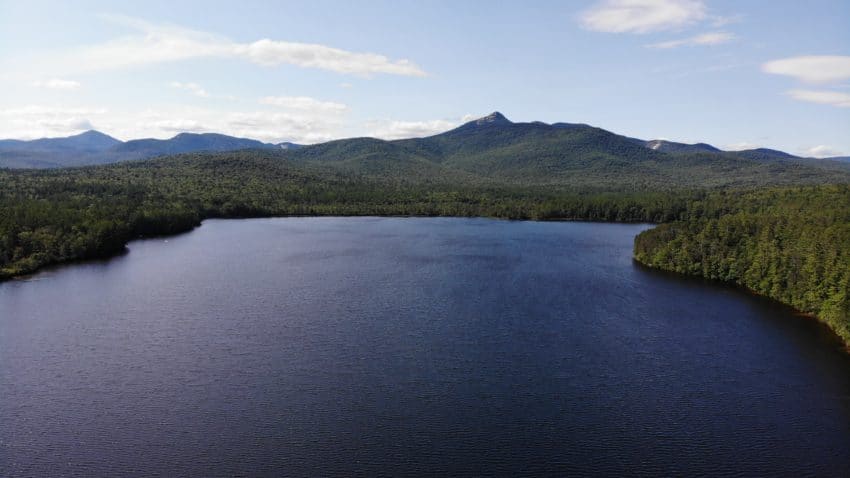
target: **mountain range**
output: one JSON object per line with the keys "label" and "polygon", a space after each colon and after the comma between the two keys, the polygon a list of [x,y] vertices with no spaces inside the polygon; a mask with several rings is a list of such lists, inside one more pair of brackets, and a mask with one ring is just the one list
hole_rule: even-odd
{"label": "mountain range", "polygon": [[373,138],[353,138],[306,146],[290,143],[276,144],[212,133],[181,133],[169,139],[137,139],[124,142],[97,131],[90,131],[64,138],[46,138],[29,141],[0,139],[0,168],[51,168],[112,163],[186,153],[261,150],[281,155],[295,162],[309,163],[344,171],[367,175],[389,170],[422,177],[446,172],[501,177],[559,180],[578,172],[589,170],[601,174],[612,174],[634,167],[661,170],[688,165],[692,168],[750,168],[768,164],[789,168],[809,167],[847,172],[850,158],[803,158],[780,151],[764,148],[739,151],[723,151],[707,143],[688,144],[662,140],[644,140],[620,135],[585,124],[532,122],[516,124],[497,111],[449,131],[428,137],[386,141]]}
{"label": "mountain range", "polygon": [[240,138],[214,133],[181,133],[169,139],[137,139],[124,142],[98,131],[91,130],[76,135],[60,138],[45,138],[28,141],[16,140],[0,140],[0,167],[15,168],[49,168],[105,164],[130,160],[137,160],[175,154],[206,151],[211,152],[233,151],[247,149],[297,149],[300,145],[289,143],[272,144],[250,139]]}

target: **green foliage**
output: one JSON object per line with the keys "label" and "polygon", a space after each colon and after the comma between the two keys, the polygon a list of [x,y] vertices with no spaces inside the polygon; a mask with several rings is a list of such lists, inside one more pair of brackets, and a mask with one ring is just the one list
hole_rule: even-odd
{"label": "green foliage", "polygon": [[664,224],[640,234],[635,241],[635,258],[644,264],[667,270],[735,283],[819,317],[835,330],[850,345],[850,188],[846,185],[829,186],[758,190],[747,192],[716,192],[692,204],[685,220]]}

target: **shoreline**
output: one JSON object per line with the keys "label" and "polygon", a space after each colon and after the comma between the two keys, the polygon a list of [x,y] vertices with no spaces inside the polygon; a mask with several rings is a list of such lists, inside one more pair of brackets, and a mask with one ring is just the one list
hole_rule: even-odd
{"label": "shoreline", "polygon": [[17,280],[34,275],[52,268],[92,261],[109,259],[126,253],[127,245],[134,240],[151,239],[162,237],[173,237],[193,231],[209,220],[233,220],[303,218],[409,218],[413,219],[432,218],[446,218],[469,219],[474,218],[507,221],[550,222],[579,222],[609,224],[645,224],[655,226],[659,224],[645,221],[599,221],[576,218],[546,218],[542,219],[511,217],[487,216],[479,216],[403,215],[390,214],[386,215],[364,214],[345,214],[293,214],[291,215],[265,215],[222,217],[215,216],[203,218],[197,223],[188,228],[170,232],[157,233],[133,236],[124,239],[122,248],[106,251],[102,254],[98,254],[62,261],[46,263],[31,269],[27,269],[21,272],[5,273],[0,269],[0,284],[9,281]]}
{"label": "shoreline", "polygon": [[632,260],[640,266],[655,272],[660,272],[674,276],[696,279],[710,283],[725,286],[746,293],[751,296],[761,299],[764,299],[783,306],[791,310],[795,316],[805,320],[813,320],[827,328],[834,336],[845,352],[850,354],[850,338],[842,337],[832,325],[825,319],[811,312],[803,311],[792,305],[780,300],[758,292],[744,285],[735,282],[709,278],[698,274],[690,274],[678,272],[655,266],[644,262],[639,259],[633,254]]}

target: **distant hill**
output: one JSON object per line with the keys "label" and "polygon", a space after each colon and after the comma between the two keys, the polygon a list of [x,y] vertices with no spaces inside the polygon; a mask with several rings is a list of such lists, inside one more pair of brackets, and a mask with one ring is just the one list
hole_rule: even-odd
{"label": "distant hill", "polygon": [[57,138],[45,138],[27,141],[19,140],[0,140],[0,151],[10,151],[32,153],[49,152],[54,153],[71,152],[97,152],[104,151],[121,143],[122,142],[112,137],[97,131],[90,130],[80,134],[67,137]]}
{"label": "distant hill", "polygon": [[159,156],[192,152],[207,151],[213,152],[222,151],[231,151],[245,149],[272,149],[278,146],[250,139],[238,138],[220,134],[210,133],[197,134],[191,133],[181,133],[170,139],[165,140],[155,139],[142,139],[127,141],[108,150],[110,154],[121,157],[120,160],[141,159]]}
{"label": "distant hill", "polygon": [[[246,149],[277,149],[281,146],[243,138],[238,138],[220,134],[208,133],[201,134],[181,133],[170,139],[140,139],[123,142],[105,134],[95,131],[88,131],[77,135],[63,138],[46,138],[29,141],[13,140],[0,140],[0,167],[17,168],[50,168],[112,163],[121,161],[145,159],[160,156],[203,151],[216,152]],[[286,143],[290,149],[300,147],[292,143]]]}
{"label": "distant hill", "polygon": [[732,154],[745,158],[763,161],[798,159],[802,159],[801,157],[789,154],[782,151],[765,148],[760,148],[756,149],[746,150],[732,152]]}
{"label": "distant hill", "polygon": [[0,149],[0,168],[10,168],[15,169],[32,168],[39,169],[58,168],[76,165],[73,161],[68,161],[69,157],[75,160],[82,158],[87,162],[84,164],[97,164],[90,160],[92,155],[88,153],[81,153],[77,152],[69,153],[48,152],[42,151],[8,150],[4,150]]}
{"label": "distant hill", "polygon": [[91,130],[80,134],[67,137],[55,138],[45,138],[27,141],[19,140],[0,140],[0,167],[21,168],[51,168],[84,164],[95,164],[101,162],[97,159],[111,149],[123,143],[121,141],[102,133]]}

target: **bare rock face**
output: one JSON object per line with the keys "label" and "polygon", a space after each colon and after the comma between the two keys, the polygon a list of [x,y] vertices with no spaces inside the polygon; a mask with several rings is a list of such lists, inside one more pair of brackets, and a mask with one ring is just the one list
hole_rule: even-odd
{"label": "bare rock face", "polygon": [[490,114],[479,119],[475,120],[475,124],[479,125],[496,124],[511,124],[511,121],[509,120],[503,115],[497,111]]}

